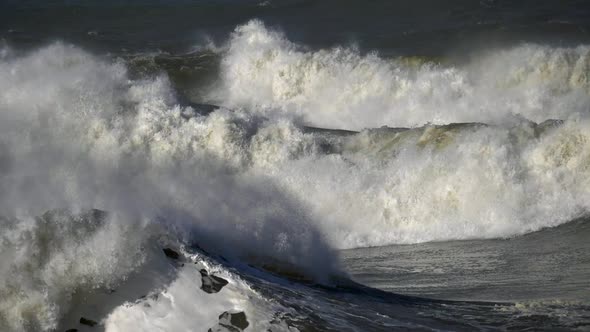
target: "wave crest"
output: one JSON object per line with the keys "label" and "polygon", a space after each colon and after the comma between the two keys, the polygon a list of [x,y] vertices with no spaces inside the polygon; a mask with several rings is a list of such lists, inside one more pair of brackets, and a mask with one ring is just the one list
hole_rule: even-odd
{"label": "wave crest", "polygon": [[232,35],[222,61],[222,88],[215,91],[210,97],[228,106],[236,108],[243,107],[265,115],[284,114],[301,119],[304,123],[320,127],[350,129],[370,128],[385,125],[393,127],[413,127],[430,123],[439,124],[465,122],[498,123],[515,114],[536,122],[552,118],[564,119],[585,112],[590,99],[587,73],[590,62],[590,49],[586,46],[565,48],[528,44],[506,50],[493,51],[489,54],[478,54],[466,63],[453,64],[449,61],[430,61],[418,58],[384,58],[375,53],[363,54],[353,47],[338,47],[331,49],[311,50],[291,42],[281,33],[267,28],[262,22],[254,20],[237,28]]}

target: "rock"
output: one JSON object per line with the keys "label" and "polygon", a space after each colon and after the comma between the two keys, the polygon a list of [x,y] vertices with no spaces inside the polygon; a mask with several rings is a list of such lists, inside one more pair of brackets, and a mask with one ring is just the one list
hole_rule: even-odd
{"label": "rock", "polygon": [[212,328],[208,329],[208,332],[241,332],[241,330],[237,328],[227,325],[229,326],[227,326],[220,324],[218,324],[218,325]]}
{"label": "rock", "polygon": [[69,329],[64,332],[78,332],[78,330],[76,329]]}
{"label": "rock", "polygon": [[178,252],[177,252],[172,249],[168,248],[164,248],[163,251],[168,258],[175,259],[175,260],[179,259],[180,256]]}
{"label": "rock", "polygon": [[210,332],[240,332],[246,329],[249,325],[249,323],[244,312],[240,312],[232,313],[226,311],[219,316],[219,324],[213,327],[208,330]]}
{"label": "rock", "polygon": [[206,292],[212,294],[210,293],[215,293],[219,292],[222,288],[228,284],[228,281],[220,277],[213,275],[209,275],[206,270],[202,269],[200,273],[202,277],[202,284],[201,289]]}
{"label": "rock", "polygon": [[97,322],[87,318],[81,317],[79,323],[83,325],[86,325],[92,327],[98,324]]}
{"label": "rock", "polygon": [[249,325],[249,323],[244,312],[240,312],[234,313],[225,312],[219,316],[220,322],[222,324],[229,320],[230,325],[231,325],[238,328],[242,330],[246,329]]}

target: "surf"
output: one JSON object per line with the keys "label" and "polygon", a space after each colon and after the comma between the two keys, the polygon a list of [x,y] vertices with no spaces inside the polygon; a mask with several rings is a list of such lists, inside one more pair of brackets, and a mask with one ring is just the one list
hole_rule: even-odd
{"label": "surf", "polygon": [[[514,238],[567,223],[588,213],[590,124],[585,113],[588,103],[588,86],[584,77],[588,47],[562,48],[529,44],[488,54],[461,66],[426,59],[410,60],[363,53],[353,47],[313,50],[254,20],[237,27],[221,49],[206,51],[216,78],[199,87],[200,105],[177,89],[178,77],[167,73],[179,62],[202,61],[195,54],[169,58],[147,73],[135,72],[150,55],[130,58],[96,54],[60,41],[26,52],[0,51],[0,210],[2,231],[0,237],[0,326],[7,330],[52,330],[78,327],[82,318],[110,330],[226,325],[241,312],[251,327],[345,329],[339,322],[349,319],[347,302],[353,298],[384,317],[360,310],[358,327],[373,319],[375,327],[441,327],[463,329],[490,327],[508,316],[505,303],[446,302],[387,294],[355,285],[349,289],[333,280],[349,280],[341,264],[339,249],[449,241]],[[322,315],[311,316],[314,310],[298,300],[319,293]],[[484,323],[459,319],[472,309],[489,317]],[[213,298],[201,287],[221,282],[212,275],[228,282]],[[78,305],[86,298],[96,299],[95,311]],[[482,73],[483,68],[497,68],[492,78]],[[433,315],[416,315],[423,308],[434,309]],[[334,312],[329,309],[331,299],[339,303]],[[170,258],[163,249],[173,250],[178,258]],[[516,327],[531,323],[517,320]]]}

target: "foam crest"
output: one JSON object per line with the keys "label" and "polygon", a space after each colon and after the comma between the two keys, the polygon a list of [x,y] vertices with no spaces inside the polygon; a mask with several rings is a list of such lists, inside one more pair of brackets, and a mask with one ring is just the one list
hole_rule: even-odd
{"label": "foam crest", "polygon": [[[133,302],[128,302],[116,308],[105,318],[105,330],[115,332],[119,331],[164,329],[168,330],[191,330],[197,326],[202,329],[223,330],[223,328],[215,328],[220,320],[220,314],[226,312],[239,312],[243,313],[249,329],[258,330],[289,331],[288,327],[277,324],[276,312],[287,310],[277,302],[264,297],[259,293],[246,281],[232,271],[211,261],[203,260],[201,256],[197,254],[188,257],[187,264],[181,268],[175,280],[163,290],[157,290],[148,296]],[[215,275],[223,277],[228,283],[216,294],[205,293],[201,288],[202,284],[201,275],[202,270],[215,271]],[[225,328],[231,330],[228,326],[228,322],[224,322]]]}
{"label": "foam crest", "polygon": [[[8,330],[53,330],[69,307],[73,293],[80,289],[108,287],[137,271],[144,255],[150,252],[146,247],[155,243],[149,228],[158,226],[158,241],[175,245],[196,242],[201,246],[230,258],[255,259],[259,261],[278,261],[297,268],[303,273],[320,280],[335,270],[336,261],[333,253],[309,216],[300,209],[300,203],[274,185],[273,180],[261,174],[242,178],[236,173],[251,161],[244,147],[261,119],[245,114],[237,115],[221,110],[210,117],[195,117],[187,121],[181,113],[192,111],[176,105],[175,97],[167,77],[159,76],[143,80],[129,80],[124,65],[103,60],[73,46],[57,43],[20,57],[0,60],[0,171],[0,212],[11,221],[2,223],[2,259],[0,293],[7,295],[0,297],[0,326]],[[114,216],[103,223],[76,217],[76,212],[98,207]],[[55,208],[71,211],[74,217],[59,217],[46,222],[35,217]]]}
{"label": "foam crest", "polygon": [[[223,60],[222,86],[215,93],[236,110],[220,108],[205,116],[179,103],[167,76],[131,80],[123,63],[98,58],[76,47],[57,43],[21,56],[8,55],[0,60],[0,207],[2,218],[0,305],[0,327],[9,330],[52,330],[70,306],[78,289],[107,288],[138,272],[154,255],[154,243],[188,244],[196,241],[202,247],[230,258],[287,266],[322,281],[337,269],[337,258],[332,249],[458,239],[510,237],[567,222],[589,211],[590,123],[580,111],[588,106],[588,86],[583,76],[587,60],[586,48],[562,49],[528,45],[480,58],[461,68],[430,63],[382,59],[377,54],[363,55],[352,48],[309,51],[254,21],[236,29]],[[470,120],[491,122],[420,126],[409,129],[378,128],[354,132],[325,130],[301,126],[301,121],[329,127],[360,128],[385,124],[404,125]],[[144,309],[120,307],[106,323],[125,326],[127,317],[141,316]],[[180,275],[168,286],[175,294],[186,285],[187,275]],[[482,74],[480,66],[491,67],[498,62],[506,62],[492,78]],[[93,207],[108,212],[108,219],[80,216]],[[536,124],[524,118],[540,119],[557,115],[567,119]],[[67,212],[41,217],[57,208]]]}
{"label": "foam crest", "polygon": [[586,46],[563,48],[527,44],[509,49],[474,55],[470,62],[454,65],[412,58],[386,59],[375,53],[363,54],[353,47],[337,47],[332,49],[310,50],[303,46],[292,43],[282,34],[267,28],[262,22],[254,20],[236,28],[230,40],[222,62],[222,89],[215,91],[211,97],[230,107],[243,107],[268,116],[278,113],[300,118],[307,124],[328,128],[359,129],[387,125],[393,127],[410,127],[433,123],[438,124],[462,122],[502,122],[507,116],[518,115],[535,122],[541,122],[550,118],[566,118],[586,111],[590,99],[587,73],[590,62],[590,49]]}
{"label": "foam crest", "polygon": [[374,130],[343,138],[334,148],[338,153],[326,155],[308,155],[267,169],[283,186],[303,200],[336,246],[342,248],[463,239],[509,237],[564,223],[589,211],[587,184],[589,177],[585,167],[588,150],[587,137],[590,132],[587,121],[569,122],[561,127],[547,129],[541,133],[539,127],[525,122],[510,128],[473,124],[436,127],[431,126],[403,131]]}

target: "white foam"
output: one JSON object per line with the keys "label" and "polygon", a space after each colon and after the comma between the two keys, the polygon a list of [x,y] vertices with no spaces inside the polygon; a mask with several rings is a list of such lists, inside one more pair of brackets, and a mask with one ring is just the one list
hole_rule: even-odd
{"label": "white foam", "polygon": [[37,219],[3,220],[0,241],[0,250],[2,257],[0,264],[0,328],[5,331],[34,330],[51,330],[55,329],[61,316],[69,309],[68,305],[75,292],[114,288],[121,279],[143,263],[147,252],[141,250],[146,238],[150,237],[150,231],[135,223],[127,223],[115,216],[110,217],[103,223],[86,219],[71,218],[67,216],[58,216],[54,218],[43,220]]}
{"label": "white foam", "polygon": [[[338,261],[332,249],[441,240],[514,236],[565,222],[589,210],[590,124],[584,113],[588,105],[588,86],[582,74],[587,62],[586,47],[566,49],[529,45],[489,55],[461,68],[431,64],[407,65],[407,61],[391,61],[345,48],[310,52],[254,21],[236,29],[223,62],[224,85],[216,92],[228,105],[242,107],[235,111],[220,109],[210,115],[184,119],[171,85],[165,75],[143,80],[130,80],[123,63],[106,61],[75,47],[57,43],[20,57],[8,56],[0,60],[0,214],[19,218],[1,225],[0,296],[0,328],[7,330],[53,330],[70,306],[75,290],[113,285],[127,278],[154,252],[142,248],[156,239],[162,243],[196,239],[202,246],[225,255],[247,259],[270,259],[295,266],[320,279],[335,269]],[[368,131],[348,136],[304,132],[298,124],[302,120],[311,124],[349,128],[471,120],[495,122],[495,126],[424,127],[402,132]],[[92,230],[67,218],[60,218],[53,233],[33,217],[55,207],[77,212],[93,207],[112,212],[112,217]],[[179,306],[194,307],[181,291],[199,286],[187,282],[194,275],[181,273],[169,288]],[[146,311],[134,308],[118,308],[107,321],[109,328],[121,328]],[[549,117],[569,118],[563,125],[542,130],[521,118],[539,120]],[[162,317],[161,324],[191,325],[200,316],[186,317],[173,322]],[[242,290],[220,301],[245,303],[248,291]],[[478,62],[487,68],[504,61],[491,79],[479,71]],[[42,234],[51,234],[50,256],[36,256],[48,246]]]}
{"label": "white foam", "polygon": [[587,142],[590,134],[588,121],[570,122],[538,139],[526,122],[513,128],[487,127],[460,130],[457,134],[445,129],[443,136],[432,132],[438,130],[431,127],[380,137],[368,132],[349,139],[342,155],[324,155],[312,154],[270,166],[263,164],[265,172],[270,173],[284,188],[306,203],[312,214],[338,248],[460,239],[509,237],[560,224],[589,211],[587,183],[590,178],[585,165],[590,148]]}
{"label": "white foam", "polygon": [[[176,331],[207,330],[217,325],[221,314],[225,312],[243,312],[248,322],[248,331],[263,331],[272,326],[272,330],[282,331],[281,326],[273,323],[273,315],[276,311],[287,310],[277,303],[262,296],[250,287],[248,283],[232,273],[215,266],[205,265],[197,259],[197,264],[188,264],[181,268],[176,279],[164,289],[136,302],[128,302],[116,308],[105,320],[105,329],[110,332],[127,331]],[[206,268],[210,271],[217,269],[215,274],[227,280],[228,284],[217,293],[210,294],[201,290],[201,276],[199,272],[200,268]]]}
{"label": "white foam", "polygon": [[352,47],[337,47],[332,49],[310,50],[303,46],[292,43],[281,33],[267,28],[259,20],[254,20],[237,27],[230,40],[222,62],[222,88],[215,91],[211,97],[230,107],[244,107],[268,116],[279,113],[301,118],[305,123],[322,127],[346,129],[361,129],[386,125],[394,127],[419,126],[429,123],[484,122],[501,122],[505,117],[516,114],[537,122],[552,118],[564,119],[574,114],[587,112],[590,88],[587,74],[590,63],[590,47],[564,48],[527,44],[505,50],[492,51],[487,54],[479,54],[470,61],[459,65],[441,64],[416,58],[385,59],[375,53],[363,54]]}
{"label": "white foam", "polygon": [[[0,288],[0,326],[4,330],[52,330],[68,309],[72,294],[78,290],[105,287],[122,280],[142,263],[135,255],[145,254],[144,244],[152,238],[146,227],[153,224],[162,226],[158,233],[172,241],[187,239],[229,257],[254,257],[279,261],[297,266],[320,279],[332,270],[336,263],[331,250],[306,213],[290,195],[280,191],[264,176],[241,177],[235,173],[246,162],[242,156],[249,123],[258,121],[246,115],[235,116],[227,112],[220,112],[208,118],[183,119],[168,81],[165,76],[143,81],[130,81],[123,65],[102,60],[74,47],[58,43],[18,58],[10,58],[0,62],[0,188],[0,210],[2,215],[18,218],[11,224],[3,223]],[[84,224],[64,217],[56,221],[61,232],[44,234],[44,226],[32,218],[54,208],[63,208],[74,212],[97,207],[117,216],[91,233],[82,232]],[[35,256],[46,250],[49,241],[51,256]]]}

